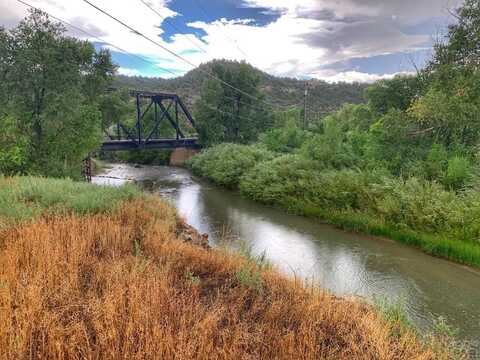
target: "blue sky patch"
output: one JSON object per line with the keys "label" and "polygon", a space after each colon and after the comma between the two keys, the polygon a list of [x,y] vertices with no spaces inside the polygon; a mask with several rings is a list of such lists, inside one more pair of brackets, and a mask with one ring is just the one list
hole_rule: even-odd
{"label": "blue sky patch", "polygon": [[281,12],[273,12],[269,9],[261,7],[243,7],[240,1],[228,0],[174,0],[168,3],[168,8],[182,15],[173,18],[169,18],[160,26],[164,32],[162,35],[162,39],[167,42],[171,41],[171,37],[179,32],[183,34],[194,34],[198,39],[207,34],[202,30],[190,27],[186,24],[197,21],[201,21],[209,23],[224,18],[228,20],[241,20],[252,19],[250,25],[259,26],[265,26],[277,20],[281,16]]}

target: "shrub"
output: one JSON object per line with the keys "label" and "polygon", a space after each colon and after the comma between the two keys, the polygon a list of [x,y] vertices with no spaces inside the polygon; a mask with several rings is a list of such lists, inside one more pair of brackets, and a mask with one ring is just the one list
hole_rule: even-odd
{"label": "shrub", "polygon": [[298,200],[302,198],[306,190],[312,182],[314,175],[312,170],[315,166],[315,162],[304,158],[298,155],[284,155],[271,161],[265,161],[260,163],[245,174],[242,178],[240,184],[240,189],[243,194],[257,201],[267,204],[280,204],[288,206],[288,199],[292,198]]}
{"label": "shrub", "polygon": [[448,164],[446,174],[443,181],[446,186],[457,190],[463,188],[466,183],[471,179],[472,175],[472,167],[470,162],[467,158],[460,156],[456,156],[448,160]]}
{"label": "shrub", "polygon": [[325,168],[332,167],[337,169],[357,165],[359,158],[354,152],[351,145],[346,140],[346,135],[339,124],[336,123],[331,119],[326,118],[324,126],[324,133],[320,135],[316,135],[307,140],[299,151],[304,157],[309,158],[318,162]]}
{"label": "shrub", "polygon": [[230,188],[236,188],[242,175],[255,166],[256,163],[274,158],[274,154],[269,151],[257,146],[252,146],[233,144],[223,144],[208,149],[190,159],[187,164],[192,170],[194,174],[207,178],[217,184],[223,186]]}
{"label": "shrub", "polygon": [[28,153],[28,140],[18,128],[17,121],[10,117],[6,116],[0,116],[0,141],[0,174],[8,175],[13,174],[24,173],[27,167]]}
{"label": "shrub", "polygon": [[369,184],[379,181],[385,173],[380,171],[369,173],[347,169],[341,170],[322,170],[322,164],[298,155],[286,155],[269,162],[264,162],[259,164],[242,177],[240,188],[241,192],[251,198],[262,203],[280,205],[290,210],[302,212],[301,208],[307,206],[330,209],[362,209],[368,206],[371,197]]}
{"label": "shrub", "polygon": [[388,223],[393,224],[397,227],[407,227],[426,232],[449,232],[454,228],[463,226],[462,218],[465,212],[465,207],[461,199],[453,192],[445,190],[442,186],[436,183],[416,178],[410,178],[406,180],[399,178],[389,178],[384,184],[375,186],[377,191],[375,212],[381,215]]}
{"label": "shrub", "polygon": [[296,124],[292,122],[288,122],[286,125],[280,128],[272,129],[261,135],[260,142],[269,150],[274,152],[289,153],[293,152],[296,149],[301,147],[306,140],[310,137],[308,132],[299,128]]}

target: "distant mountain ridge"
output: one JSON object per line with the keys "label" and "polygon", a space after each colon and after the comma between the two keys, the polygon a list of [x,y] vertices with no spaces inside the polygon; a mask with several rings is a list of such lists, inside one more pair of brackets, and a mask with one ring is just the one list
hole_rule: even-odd
{"label": "distant mountain ridge", "polygon": [[[261,80],[261,89],[265,94],[267,102],[283,107],[298,105],[303,105],[305,87],[307,83],[309,88],[308,99],[308,111],[315,116],[321,116],[336,110],[345,103],[352,103],[356,104],[364,102],[363,93],[368,84],[356,83],[338,83],[332,84],[319,80],[300,80],[292,78],[283,78],[270,75],[258,69],[254,68]],[[202,65],[180,77],[169,79],[125,76],[121,75],[115,76],[114,87],[125,87],[138,90],[173,92],[179,94],[191,108],[200,95],[202,85],[207,76],[205,72],[214,64],[220,63],[226,66],[238,66],[239,62],[223,60],[215,60]]]}

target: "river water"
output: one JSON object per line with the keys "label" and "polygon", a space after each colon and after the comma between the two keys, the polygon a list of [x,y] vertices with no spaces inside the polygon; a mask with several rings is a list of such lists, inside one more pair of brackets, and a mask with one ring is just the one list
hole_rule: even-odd
{"label": "river water", "polygon": [[235,192],[224,190],[192,176],[187,170],[179,168],[143,166],[139,168],[129,165],[114,165],[92,180],[98,184],[119,185],[127,181],[134,181],[147,190],[172,201],[186,221],[203,233],[208,233],[212,245],[227,237],[240,238],[251,246],[255,254],[265,253],[268,260],[285,273],[315,282],[337,295],[362,297],[370,301],[378,300],[402,305],[409,318],[419,329],[428,330],[439,316],[445,318],[449,324],[458,329],[460,337],[480,346],[480,271],[475,270],[427,255],[415,249],[389,240],[348,233],[323,224],[318,220],[291,215],[279,210],[269,208],[243,198]]}

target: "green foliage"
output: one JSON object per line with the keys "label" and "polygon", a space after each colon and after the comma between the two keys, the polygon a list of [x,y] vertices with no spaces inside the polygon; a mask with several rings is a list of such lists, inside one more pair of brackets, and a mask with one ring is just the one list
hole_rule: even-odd
{"label": "green foliage", "polygon": [[263,280],[259,271],[256,270],[249,267],[242,267],[236,272],[235,277],[239,284],[257,292],[262,292],[263,288]]}
{"label": "green foliage", "polygon": [[266,150],[258,147],[234,144],[223,144],[205,150],[200,154],[192,158],[187,164],[192,170],[194,174],[205,177],[209,179],[217,184],[231,188],[237,187],[241,177],[245,172],[254,167],[256,163],[273,158],[273,154]]}
{"label": "green foliage", "polygon": [[423,92],[425,86],[421,77],[409,76],[397,76],[390,80],[382,80],[369,87],[365,90],[365,96],[372,111],[373,111],[379,114],[386,114],[389,110],[394,109],[404,111],[408,109],[412,101]]}
{"label": "green foliage", "polygon": [[14,119],[8,116],[0,117],[0,129],[3,129],[0,133],[0,174],[24,173],[27,167],[28,145],[28,139],[18,130],[18,122]]}
{"label": "green foliage", "polygon": [[284,126],[269,130],[260,136],[260,143],[264,145],[269,150],[273,152],[286,153],[290,153],[301,147],[310,136],[310,133],[298,127],[295,122],[290,120]]}
{"label": "green foliage", "polygon": [[456,156],[448,160],[448,165],[446,173],[444,180],[444,184],[452,188],[457,190],[462,188],[469,182],[472,177],[473,173],[472,166],[470,160],[464,157]]}
{"label": "green foliage", "polygon": [[19,141],[14,147],[7,145],[8,157],[4,153],[0,167],[2,173],[26,172],[57,176],[80,176],[80,161],[91,151],[97,148],[102,137],[101,130],[101,115],[97,101],[112,77],[115,69],[108,52],[104,50],[97,52],[91,43],[64,36],[65,30],[62,25],[52,22],[47,15],[39,11],[34,11],[15,28],[9,31],[0,28],[0,95],[2,110],[7,114],[8,124],[5,124],[5,116],[1,114],[2,122],[3,143],[8,138],[16,137],[21,134]]}
{"label": "green foliage", "polygon": [[480,107],[480,74],[463,73],[451,70],[448,79],[442,78],[442,74],[437,74],[438,78],[434,80],[430,88],[424,96],[414,101],[408,112],[415,121],[418,128],[424,131],[424,136],[429,137],[434,137],[436,141],[440,141],[447,147],[460,143],[469,146],[473,146],[478,143],[480,131],[480,119],[479,115]]}
{"label": "green foliage", "polygon": [[375,304],[377,308],[383,316],[385,320],[393,327],[393,334],[398,336],[408,331],[414,331],[414,327],[407,317],[407,313],[404,306],[403,302],[399,301],[395,303],[390,302],[385,299],[376,299]]}
{"label": "green foliage", "polygon": [[358,160],[351,147],[348,143],[342,141],[343,134],[336,129],[332,129],[322,135],[317,135],[311,138],[304,144],[300,150],[300,153],[307,158],[310,158],[319,162],[322,168],[327,168],[331,167],[339,169],[345,167],[354,167]]}
{"label": "green foliage", "polygon": [[346,104],[336,112],[331,114],[327,118],[326,116],[325,122],[331,126],[333,126],[330,123],[338,124],[336,125],[341,128],[341,130],[345,132],[354,130],[367,131],[370,127],[377,119],[377,114],[372,110],[370,106],[364,104],[356,105]]}
{"label": "green foliage", "polygon": [[[230,87],[213,79],[206,80],[202,89],[200,98],[195,105],[195,116],[201,143],[208,146],[224,142],[248,143],[256,140],[259,133],[271,127],[273,120],[270,109],[266,108],[263,102],[258,102],[255,98],[262,100],[264,96],[259,89],[260,79],[252,67],[243,62],[233,68],[216,64],[212,65],[212,73],[218,78],[231,85]],[[241,91],[234,90],[232,86]]]}
{"label": "green foliage", "polygon": [[111,92],[105,95],[101,96],[99,103],[100,108],[102,113],[102,128],[109,129],[113,124],[127,120],[128,117],[135,118],[133,111],[133,107],[129,107],[130,95],[126,89],[122,89],[118,91]]}
{"label": "green foliage", "polygon": [[12,224],[24,221],[32,220],[43,214],[65,214],[71,212],[79,214],[91,214],[110,211],[114,209],[122,202],[140,196],[141,192],[134,186],[128,185],[117,188],[98,186],[77,182],[67,179],[51,179],[35,177],[20,177],[6,178],[0,177],[0,224]]}
{"label": "green foliage", "polygon": [[425,177],[430,180],[439,179],[443,178],[445,170],[447,166],[448,160],[448,154],[446,150],[443,145],[434,143],[428,153],[427,158],[424,165]]}
{"label": "green foliage", "polygon": [[480,64],[479,53],[480,55],[480,34],[478,29],[480,28],[480,7],[477,0],[466,0],[456,11],[457,22],[449,26],[449,30],[445,42],[436,44],[435,49],[435,54],[429,66],[430,71],[435,71],[444,66],[454,66],[457,68],[470,68],[477,69]]}

